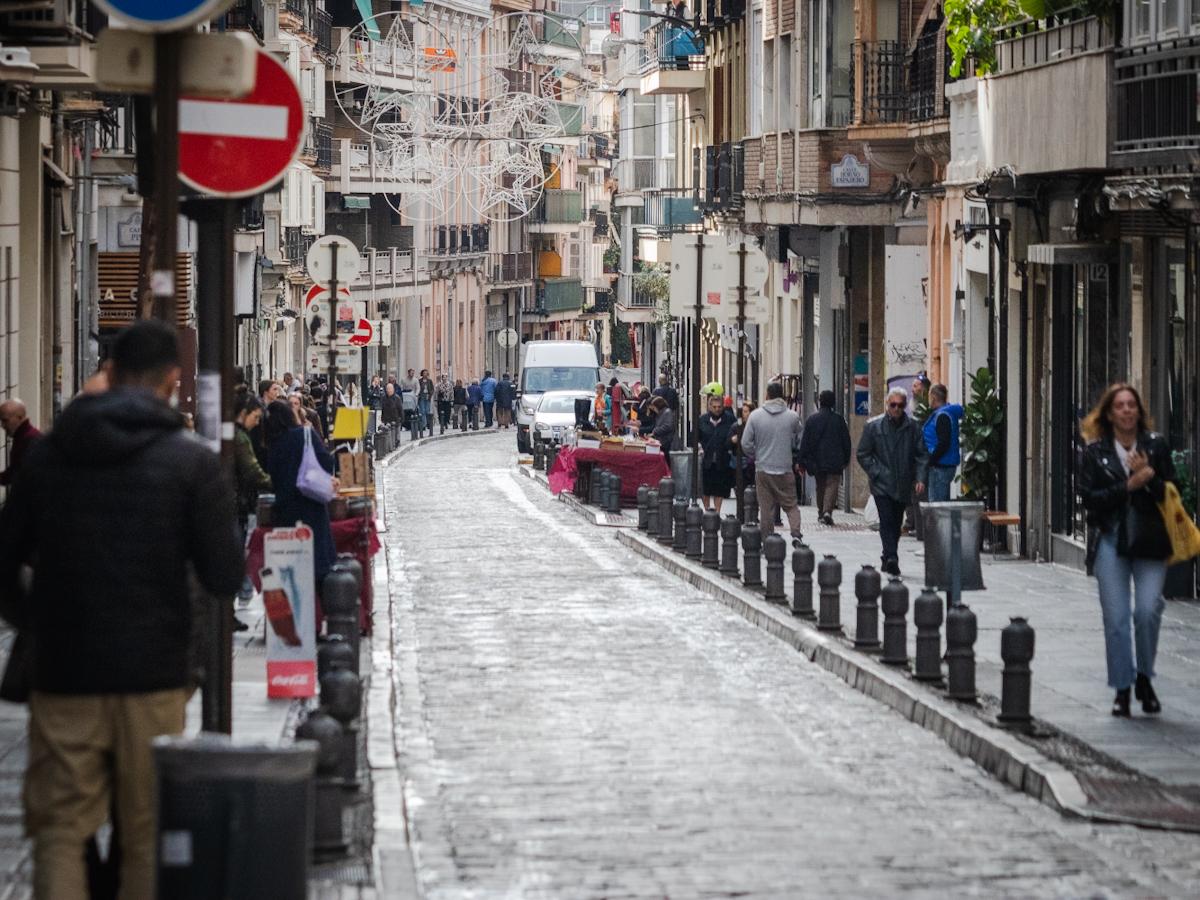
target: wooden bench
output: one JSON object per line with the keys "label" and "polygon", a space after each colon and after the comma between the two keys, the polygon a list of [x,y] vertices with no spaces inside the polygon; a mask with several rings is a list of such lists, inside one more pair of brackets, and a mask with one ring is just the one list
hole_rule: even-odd
{"label": "wooden bench", "polygon": [[983,516],[984,521],[988,531],[987,538],[994,558],[998,556],[997,547],[1003,545],[1007,550],[1007,540],[997,540],[998,534],[1003,534],[1005,529],[1011,526],[1019,526],[1021,522],[1020,516],[1006,511],[986,511]]}

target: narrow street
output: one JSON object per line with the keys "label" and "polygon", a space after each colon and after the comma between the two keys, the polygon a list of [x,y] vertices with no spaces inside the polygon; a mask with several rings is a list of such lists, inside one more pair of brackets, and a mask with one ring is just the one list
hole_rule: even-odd
{"label": "narrow street", "polygon": [[1071,821],[999,784],[929,734],[855,691],[732,613],[616,543],[517,473],[512,432],[432,443],[399,460],[386,473],[387,546],[401,683],[396,734],[417,877],[424,894],[435,897],[480,896],[1194,896],[1196,837]]}

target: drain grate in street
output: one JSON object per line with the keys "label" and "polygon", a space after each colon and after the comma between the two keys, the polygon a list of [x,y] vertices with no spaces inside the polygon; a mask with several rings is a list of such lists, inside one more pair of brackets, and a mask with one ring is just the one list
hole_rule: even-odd
{"label": "drain grate in street", "polygon": [[331,882],[346,885],[355,885],[370,884],[371,876],[367,866],[364,862],[357,860],[343,860],[343,861],[315,864],[312,869],[310,880],[314,882]]}
{"label": "drain grate in street", "polygon": [[1098,813],[1152,826],[1172,828],[1200,832],[1200,785],[1166,785],[1145,779],[1116,778],[1080,774],[1076,777],[1089,799],[1089,806]]}

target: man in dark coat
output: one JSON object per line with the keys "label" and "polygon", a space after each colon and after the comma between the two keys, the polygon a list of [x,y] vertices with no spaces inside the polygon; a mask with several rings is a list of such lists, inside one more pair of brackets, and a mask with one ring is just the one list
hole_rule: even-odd
{"label": "man in dark coat", "polygon": [[30,422],[25,405],[21,400],[13,398],[0,404],[0,425],[11,440],[9,455],[9,465],[0,475],[0,485],[8,486],[12,484],[27,455],[34,445],[42,436],[41,432]]}
{"label": "man in dark coat", "polygon": [[515,387],[511,381],[509,373],[504,373],[500,382],[495,387],[495,405],[497,422],[498,426],[507,430],[511,426],[513,405],[515,398]]}
{"label": "man in dark coat", "polygon": [[894,388],[887,394],[887,413],[868,422],[858,445],[857,459],[869,478],[871,493],[878,509],[882,550],[882,571],[899,576],[898,543],[905,510],[911,499],[920,497],[924,492],[928,463],[928,454],[922,433],[915,420],[907,415],[908,393],[902,388]]}
{"label": "man in dark coat", "polygon": [[835,396],[831,390],[824,390],[819,397],[819,410],[806,421],[798,455],[800,464],[805,473],[814,476],[816,483],[816,496],[819,519],[826,525],[833,525],[832,512],[837,505],[837,496],[842,473],[849,464],[851,457],[851,440],[846,420],[834,410]]}
{"label": "man in dark coat", "polygon": [[662,373],[658,377],[659,385],[653,392],[653,395],[664,398],[667,402],[667,406],[672,412],[677,414],[679,409],[679,395],[677,390],[670,385],[670,380],[668,374]]}
{"label": "man in dark coat", "polygon": [[[189,570],[206,592],[229,604],[242,582],[244,564],[233,491],[216,454],[184,427],[183,417],[168,404],[181,372],[175,330],[158,321],[141,321],[123,331],[114,342],[109,392],[76,398],[59,417],[52,432],[32,450],[0,516],[0,599],[4,615],[35,636],[27,768],[24,791],[26,828],[33,841],[35,897],[87,897],[83,846],[108,818],[112,806],[121,849],[120,894],[124,897],[154,897],[156,819],[152,739],[183,731],[190,687],[189,649],[192,621]],[[21,568],[33,569],[31,594],[23,597]]]}

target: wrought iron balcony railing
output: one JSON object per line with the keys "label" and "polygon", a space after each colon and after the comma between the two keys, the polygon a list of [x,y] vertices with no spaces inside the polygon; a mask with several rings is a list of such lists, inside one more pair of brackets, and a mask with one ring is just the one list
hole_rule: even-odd
{"label": "wrought iron balcony railing", "polygon": [[854,100],[853,106],[854,124],[887,124],[907,121],[908,107],[905,72],[906,54],[904,46],[896,41],[855,41],[852,47],[851,87]]}
{"label": "wrought iron balcony railing", "polygon": [[654,226],[660,235],[700,230],[703,222],[703,215],[697,204],[696,192],[689,188],[650,189],[643,194],[645,225]]}
{"label": "wrought iron balcony railing", "polygon": [[581,280],[573,278],[547,278],[542,281],[538,289],[538,307],[547,314],[559,312],[565,312],[582,309],[583,303],[583,289]]}
{"label": "wrought iron balcony railing", "polygon": [[1116,160],[1131,165],[1166,165],[1184,163],[1200,150],[1200,104],[1197,97],[1197,84],[1200,79],[1200,35],[1191,35],[1153,44],[1122,48],[1117,53],[1114,67],[1116,131],[1112,149]]}
{"label": "wrought iron balcony railing", "polygon": [[[703,148],[703,191],[701,195],[703,208],[712,211],[720,211],[739,208],[743,202],[745,176],[744,147],[741,142],[726,142],[719,145],[711,145]],[[693,173],[696,177],[695,184],[699,185],[701,148],[694,148]]]}
{"label": "wrought iron balcony railing", "polygon": [[655,69],[682,71],[705,69],[705,56],[704,41],[696,30],[673,21],[660,21],[645,32],[644,38],[650,51],[642,72],[644,74]]}
{"label": "wrought iron balcony railing", "polygon": [[491,254],[491,265],[492,283],[497,284],[516,284],[533,282],[533,251],[520,251],[522,252],[496,253]]}

